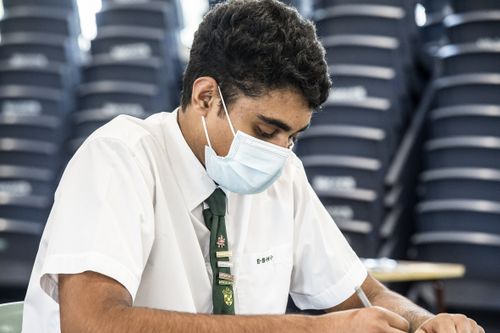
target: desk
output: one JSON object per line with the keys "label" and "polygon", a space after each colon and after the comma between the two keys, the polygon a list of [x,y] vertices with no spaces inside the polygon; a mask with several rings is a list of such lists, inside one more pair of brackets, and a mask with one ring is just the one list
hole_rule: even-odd
{"label": "desk", "polygon": [[385,258],[379,259],[361,259],[373,277],[382,282],[400,282],[423,281],[432,281],[434,284],[434,289],[436,294],[437,306],[439,312],[445,312],[445,306],[443,285],[440,281],[446,279],[462,278],[465,274],[465,266],[460,264],[422,262],[412,261],[397,261]]}

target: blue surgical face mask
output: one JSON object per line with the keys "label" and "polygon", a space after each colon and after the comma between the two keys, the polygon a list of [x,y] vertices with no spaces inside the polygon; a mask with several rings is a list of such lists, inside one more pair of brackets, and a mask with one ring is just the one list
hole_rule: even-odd
{"label": "blue surgical face mask", "polygon": [[224,110],[232,132],[234,137],[227,156],[223,157],[217,156],[211,145],[205,119],[203,116],[202,121],[206,137],[208,144],[205,148],[205,164],[208,175],[221,187],[232,192],[242,194],[253,194],[261,192],[267,189],[280,176],[284,166],[291,153],[291,150],[259,139],[240,131],[235,132],[223,98],[219,87],[219,92]]}

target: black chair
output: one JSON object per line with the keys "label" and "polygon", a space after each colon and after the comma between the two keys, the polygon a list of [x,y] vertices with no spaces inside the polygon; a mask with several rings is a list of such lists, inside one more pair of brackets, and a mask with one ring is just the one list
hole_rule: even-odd
{"label": "black chair", "polygon": [[469,43],[471,44],[448,45],[445,46],[440,49],[437,54],[439,60],[437,68],[437,76],[450,76],[459,74],[478,73],[500,73],[500,47],[494,46],[482,46],[475,43]]}
{"label": "black chair", "polygon": [[443,14],[441,13],[427,14],[427,18],[425,24],[419,27],[419,42],[418,40],[419,57],[426,70],[432,72],[434,68],[434,60],[439,49],[444,42],[444,35],[445,35],[443,22]]}
{"label": "black chair", "polygon": [[382,220],[383,214],[383,205],[379,196],[376,192],[369,190],[358,189],[348,191],[344,190],[340,191],[328,190],[317,190],[316,193],[327,210],[334,220],[340,223],[342,221],[366,221],[370,223],[374,226],[379,226]]}
{"label": "black chair", "polygon": [[496,136],[500,137],[500,106],[496,105],[458,105],[454,106],[441,108],[430,111],[429,120],[429,136],[432,138],[441,138],[457,136]]}
{"label": "black chair", "polygon": [[400,110],[396,110],[389,100],[383,98],[373,97],[367,97],[361,100],[342,99],[338,100],[334,98],[330,98],[323,104],[321,112],[314,114],[311,120],[311,125],[332,124],[330,125],[340,124],[376,128],[383,129],[389,136],[393,137],[395,141],[399,141],[401,129],[397,121],[400,117]]}
{"label": "black chair", "polygon": [[426,11],[426,13],[433,14],[440,13],[440,14],[449,12],[451,10],[450,7],[450,0],[421,0],[420,2],[424,7]]}
{"label": "black chair", "polygon": [[[182,5],[180,0],[146,0],[141,3],[146,3],[157,2],[164,5],[166,4],[169,11],[173,11],[171,16],[174,21],[176,28],[181,29],[184,27],[184,14],[182,11]],[[124,3],[123,1],[117,0],[102,0],[103,8],[117,4]],[[129,4],[134,2],[130,1]]]}
{"label": "black chair", "polygon": [[484,200],[456,199],[450,199],[448,200],[442,200],[422,201],[416,207],[417,217],[417,221],[416,225],[417,231],[422,233],[440,231],[458,231],[481,232],[500,235],[500,203],[492,201]]}
{"label": "black chair", "polygon": [[17,63],[16,58],[22,57],[27,58],[42,59],[38,61],[52,62],[66,64],[72,64],[77,62],[78,54],[73,53],[67,42],[61,43],[61,39],[56,36],[49,34],[41,36],[38,34],[34,36],[28,33],[17,33],[13,34],[2,34],[2,40],[0,44],[0,61],[8,61],[11,63]]}
{"label": "black chair", "polygon": [[101,109],[80,111],[73,114],[73,128],[72,135],[77,138],[84,138],[89,136],[93,132],[120,114],[125,114],[144,119],[152,113],[144,112],[143,108],[135,107],[124,108],[119,105],[111,105],[109,104]]}
{"label": "black chair", "polygon": [[403,63],[400,54],[400,44],[397,38],[381,36],[365,35],[344,35],[333,33],[335,34],[328,35],[321,37],[321,42],[326,50],[326,57],[328,64],[332,65],[337,64],[349,64],[368,65],[382,67],[394,67],[400,70]]}
{"label": "black chair", "polygon": [[441,14],[428,14],[426,21],[419,29],[419,34],[422,41],[426,44],[432,43],[433,44],[438,44],[441,42],[444,35],[444,27],[443,22],[444,16]]}
{"label": "black chair", "polygon": [[[500,328],[498,324],[498,314],[500,310],[500,289],[497,281],[486,279],[449,279],[441,282],[447,311],[454,313],[464,313],[479,323],[487,333],[498,333]],[[435,284],[430,282],[414,284],[410,292],[418,298],[419,303],[422,302],[428,308],[432,307],[436,308],[437,301],[436,300]]]}
{"label": "black chair", "polygon": [[40,5],[48,7],[64,8],[70,10],[77,10],[77,4],[75,0],[3,0],[3,6],[5,9],[9,9],[22,6],[40,6]]}
{"label": "black chair", "polygon": [[64,123],[62,118],[48,115],[27,116],[19,115],[8,115],[0,114],[0,138],[15,138],[51,142],[58,144],[62,143],[66,140],[68,132],[68,124]]}
{"label": "black chair", "polygon": [[51,63],[31,65],[27,64],[20,66],[3,63],[4,64],[0,64],[0,86],[14,85],[21,86],[30,86],[56,89],[61,91],[70,90],[72,87],[70,80],[69,74],[64,66]]}
{"label": "black chair", "polygon": [[405,57],[401,48],[399,40],[392,37],[364,35],[341,35],[333,34],[333,35],[321,37],[321,41],[326,50],[326,57],[327,61],[330,66],[343,65],[362,65],[393,68],[399,77],[410,87],[413,83],[411,79],[412,69],[413,64],[411,59]]}
{"label": "black chair", "polygon": [[152,2],[120,3],[107,3],[101,11],[96,16],[96,22],[98,27],[113,26],[135,26],[159,29],[165,31],[173,31],[176,27],[176,21],[175,17],[177,13],[171,7],[169,3],[164,2],[150,1]]}
{"label": "black chair", "polygon": [[381,164],[379,160],[347,156],[322,155],[305,156],[301,158],[310,183],[315,191],[324,191],[333,190],[340,191],[345,190],[349,191],[355,189],[367,189],[379,192],[383,189],[383,180],[384,174]]}
{"label": "black chair", "polygon": [[0,31],[2,34],[19,33],[44,33],[48,34],[61,35],[65,37],[77,37],[79,33],[76,16],[72,17],[67,11],[57,8],[51,8],[43,6],[28,6],[24,7],[14,7],[5,12],[4,16],[0,21]]}
{"label": "black chair", "polygon": [[96,38],[91,41],[91,52],[92,56],[103,55],[108,55],[117,60],[136,59],[149,59],[150,57],[165,58],[170,54],[164,32],[162,30],[140,27],[111,26],[99,28]]}
{"label": "black chair", "polygon": [[393,149],[390,142],[388,142],[385,132],[379,129],[355,126],[335,125],[318,125],[310,128],[302,134],[296,148],[297,155],[301,156],[320,155],[340,155],[376,159],[381,162],[383,168],[388,165]]}
{"label": "black chair", "polygon": [[455,13],[460,13],[480,11],[487,10],[500,10],[500,3],[495,0],[476,0],[472,1],[454,0],[450,0],[451,5]]}
{"label": "black chair", "polygon": [[59,169],[61,163],[61,159],[59,153],[59,146],[53,143],[22,139],[4,138],[0,140],[0,165],[32,167],[55,170]]}
{"label": "black chair", "polygon": [[87,135],[86,137],[76,138],[73,139],[68,142],[67,151],[68,157],[68,161],[73,155],[80,147],[87,138]]}
{"label": "black chair", "polygon": [[412,216],[413,212],[409,205],[404,203],[399,203],[386,211],[382,224],[379,229],[380,242],[376,257],[383,258],[403,259],[407,258],[407,254],[409,245],[409,240],[413,230]]}
{"label": "black chair", "polygon": [[135,82],[157,85],[164,90],[167,81],[168,75],[160,59],[152,57],[148,59],[124,60],[118,60],[114,59],[109,56],[97,56],[92,58],[91,62],[83,67],[83,77],[84,82],[108,81]]}
{"label": "black chair", "polygon": [[371,258],[376,256],[376,255],[380,239],[374,229],[374,227],[370,222],[362,221],[343,221],[339,222],[335,221],[344,236],[350,245],[359,257]]}
{"label": "black chair", "polygon": [[500,235],[477,232],[447,231],[449,232],[429,232],[416,234],[412,237],[412,241],[417,250],[417,259],[425,261],[460,263],[466,266],[465,279],[480,279],[494,281],[500,280],[500,265],[498,265],[498,259],[500,255]]}
{"label": "black chair", "polygon": [[183,67],[180,60],[178,50],[178,40],[176,36],[166,35],[164,31],[159,29],[139,27],[137,26],[106,26],[98,29],[98,33],[95,39],[92,40],[90,49],[92,56],[96,56],[107,55],[111,58],[118,61],[129,60],[148,60],[154,57],[160,59],[164,62],[167,72],[168,77],[170,81],[177,80],[182,74]]}
{"label": "black chair", "polygon": [[410,33],[407,22],[407,14],[404,8],[399,7],[375,5],[371,5],[352,4],[350,5],[342,5],[316,10],[313,18],[316,23],[318,36],[324,36],[344,34],[373,35],[391,37],[397,38],[400,42],[405,56],[410,57],[413,53],[408,37]]}
{"label": "black chair", "polygon": [[440,78],[434,81],[434,86],[437,91],[434,97],[434,107],[475,104],[500,104],[500,74],[463,74]]}
{"label": "black chair", "polygon": [[0,195],[21,196],[40,196],[50,197],[54,195],[55,187],[55,172],[48,169],[42,169],[36,168],[0,165]]}
{"label": "black chair", "polygon": [[17,287],[26,288],[28,284],[36,254],[38,249],[43,227],[43,223],[35,222],[22,221],[0,218],[0,224],[4,225],[0,233],[0,242],[3,246],[0,246],[0,266],[6,269],[0,270],[0,286],[4,288],[10,288]]}
{"label": "black chair", "polygon": [[78,90],[78,110],[100,109],[110,104],[115,105],[121,104],[125,108],[141,108],[146,112],[157,112],[163,109],[165,104],[160,96],[160,92],[157,86],[148,84],[124,82],[100,81],[81,85]]}
{"label": "black chair", "polygon": [[71,109],[64,93],[60,90],[41,87],[23,86],[0,86],[0,114],[10,116],[32,116],[49,115],[64,118],[71,110]]}
{"label": "black chair", "polygon": [[369,4],[380,5],[400,7],[405,5],[411,1],[405,1],[397,0],[315,0],[314,3],[315,8],[325,8],[338,5],[361,4],[365,4],[363,5]]}
{"label": "black chair", "polygon": [[460,167],[471,167],[496,169],[500,164],[500,138],[494,137],[470,136],[463,136],[459,137],[453,137],[430,140],[424,145],[424,154],[426,169],[434,169]]}
{"label": "black chair", "polygon": [[[357,65],[332,65],[329,70],[332,74],[333,88],[331,94],[333,99],[345,99],[352,100],[352,96],[358,100],[362,100],[368,97],[377,97],[390,100],[391,102],[399,112],[400,118],[395,120],[395,124],[401,124],[408,115],[411,106],[408,95],[408,89],[402,79],[403,78],[397,76],[397,72],[394,69],[386,67],[365,66]],[[355,87],[357,95],[351,96],[351,92],[353,92]],[[364,95],[361,94],[362,90]]]}
{"label": "black chair", "polygon": [[45,223],[49,215],[51,207],[53,203],[53,196],[48,197],[31,195],[32,196],[20,196],[2,195],[2,200],[0,203],[0,218],[4,219],[20,221],[27,221],[36,222],[42,225]]}
{"label": "black chair", "polygon": [[414,38],[417,33],[418,32],[414,13],[415,11],[416,1],[412,0],[368,0],[318,0],[313,4],[314,9],[328,8],[340,5],[374,5],[394,7],[398,7],[404,9],[406,14],[405,17],[405,27],[410,35],[409,38]]}
{"label": "black chair", "polygon": [[319,36],[327,36],[333,34],[354,34],[386,36],[402,38],[405,31],[403,21],[406,14],[405,10],[400,7],[394,6],[369,5],[363,4],[355,4],[353,5],[342,5],[334,6],[317,10],[314,14],[314,19],[316,23]]}
{"label": "black chair", "polygon": [[421,174],[420,195],[424,200],[428,201],[444,199],[470,199],[500,201],[500,170],[495,169],[477,168],[445,168],[443,169],[435,169],[426,171]]}
{"label": "black chair", "polygon": [[455,14],[446,16],[443,21],[447,37],[451,44],[460,44],[480,41],[487,39],[495,40],[500,34],[500,11],[480,11],[476,12],[470,12],[462,14]]}

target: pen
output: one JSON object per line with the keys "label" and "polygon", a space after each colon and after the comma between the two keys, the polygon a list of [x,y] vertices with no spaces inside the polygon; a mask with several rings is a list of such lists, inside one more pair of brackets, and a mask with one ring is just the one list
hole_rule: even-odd
{"label": "pen", "polygon": [[355,286],[355,291],[357,295],[362,303],[364,307],[371,307],[372,305],[364,292],[360,286],[356,287]]}

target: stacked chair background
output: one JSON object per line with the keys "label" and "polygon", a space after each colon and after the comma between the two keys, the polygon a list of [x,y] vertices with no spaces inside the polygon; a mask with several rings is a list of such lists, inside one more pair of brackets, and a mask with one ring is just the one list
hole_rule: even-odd
{"label": "stacked chair background", "polygon": [[[483,0],[473,1],[450,1],[450,13],[443,18],[444,34],[443,45],[436,52],[433,88],[434,92],[426,120],[427,138],[423,148],[424,169],[420,176],[419,196],[420,200],[416,208],[416,233],[412,239],[417,259],[432,261],[458,262],[467,266],[465,279],[446,281],[445,286],[447,305],[452,309],[471,313],[482,320],[488,332],[500,332],[498,317],[500,310],[500,102],[500,2]],[[433,303],[430,285],[420,284],[413,289],[423,300]]]}
{"label": "stacked chair background", "polygon": [[438,50],[444,43],[444,24],[443,20],[446,15],[451,13],[450,0],[421,0],[420,3],[425,8],[426,20],[424,24],[419,29],[419,47],[420,59],[428,72],[432,73],[434,64],[434,59]]}
{"label": "stacked chair background", "polygon": [[69,128],[69,116],[73,108],[73,91],[79,80],[78,67],[81,59],[77,41],[80,32],[76,2],[69,0],[3,0],[4,15],[0,21],[1,40],[0,45],[0,266],[9,269],[0,269],[0,289],[23,290],[27,285],[42,230],[52,204],[55,187],[64,164],[64,148]]}
{"label": "stacked chair background", "polygon": [[403,176],[393,178],[393,183],[386,183],[386,177],[395,157],[403,135],[412,117],[415,100],[420,96],[422,83],[415,79],[413,42],[417,36],[413,1],[389,0],[366,1],[360,0],[326,0],[315,2],[314,18],[319,36],[325,48],[333,83],[331,95],[321,111],[313,116],[311,128],[301,136],[296,151],[303,162],[311,184],[359,256],[375,257],[382,255],[396,257],[404,256],[411,226],[404,218],[412,204],[403,198],[412,186]]}
{"label": "stacked chair background", "polygon": [[89,62],[82,67],[82,85],[78,88],[77,101],[77,110],[73,117],[73,132],[69,150],[71,155],[92,132],[121,113],[143,118],[160,111],[170,111],[177,106],[183,67],[179,54],[179,30],[183,23],[180,2],[163,0],[139,1],[122,1],[104,0],[102,10],[96,15],[97,29],[97,36],[91,43]]}

